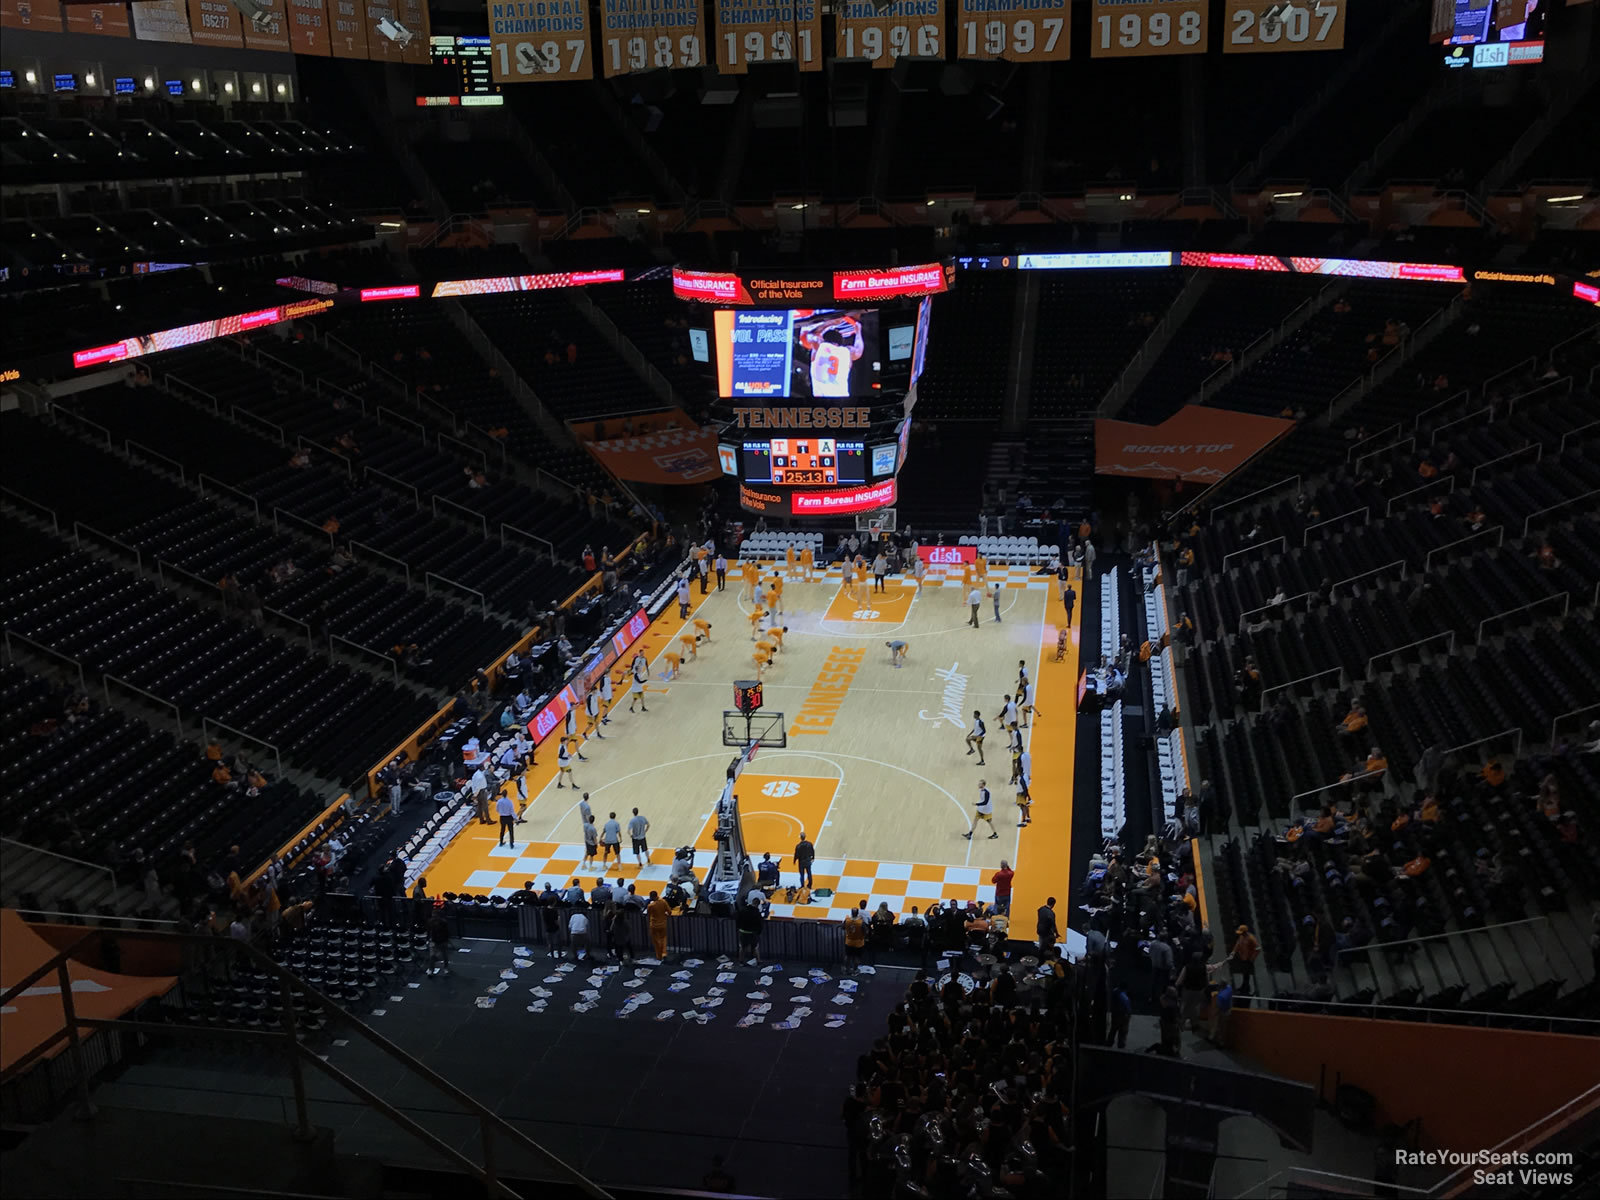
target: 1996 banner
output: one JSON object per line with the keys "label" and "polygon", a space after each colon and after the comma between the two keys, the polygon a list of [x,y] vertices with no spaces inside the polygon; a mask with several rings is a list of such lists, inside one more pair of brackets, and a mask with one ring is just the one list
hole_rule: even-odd
{"label": "1996 banner", "polygon": [[843,0],[834,7],[836,27],[836,55],[841,58],[866,59],[874,68],[891,68],[900,57],[941,58],[945,55],[944,39],[945,17],[943,0],[893,0],[881,6],[872,0]]}

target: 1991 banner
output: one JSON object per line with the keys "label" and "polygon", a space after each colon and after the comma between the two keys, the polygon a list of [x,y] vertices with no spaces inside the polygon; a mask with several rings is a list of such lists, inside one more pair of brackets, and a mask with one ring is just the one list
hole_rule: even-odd
{"label": "1991 banner", "polygon": [[836,27],[836,55],[842,58],[867,59],[874,68],[888,68],[903,57],[940,58],[945,56],[944,38],[945,18],[943,0],[893,0],[881,6],[873,0],[843,0],[834,7]]}
{"label": "1991 banner", "polygon": [[728,74],[745,74],[752,63],[796,63],[801,71],[820,71],[822,66],[821,0],[717,0],[716,62],[719,71]]}
{"label": "1991 banner", "polygon": [[1070,19],[1069,0],[958,0],[957,54],[960,59],[1001,59],[1012,62],[1066,61],[1070,56]]}
{"label": "1991 banner", "polygon": [[602,0],[602,58],[605,77],[663,69],[700,67],[704,61],[704,19],[699,0]]}

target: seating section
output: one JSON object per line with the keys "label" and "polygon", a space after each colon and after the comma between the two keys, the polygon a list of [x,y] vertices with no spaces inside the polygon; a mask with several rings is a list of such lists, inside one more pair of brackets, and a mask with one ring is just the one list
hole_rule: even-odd
{"label": "seating section", "polygon": [[1033,341],[1033,366],[1029,413],[1034,418],[1066,417],[1094,409],[1171,304],[1183,284],[1183,273],[1168,270],[1050,271],[1039,276],[1038,335]]}
{"label": "seating section", "polygon": [[454,213],[478,212],[494,206],[525,206],[558,211],[563,205],[544,184],[513,142],[475,137],[469,142],[434,137],[415,143],[412,149]]}
{"label": "seating section", "polygon": [[[167,864],[191,841],[201,862],[215,861],[236,844],[242,860],[254,863],[267,858],[327,806],[312,794],[280,779],[250,797],[213,779],[214,764],[205,758],[202,746],[151,726],[125,713],[67,692],[11,663],[0,668],[0,695],[4,701],[0,729],[0,826],[6,836],[43,849],[118,869],[125,882],[137,883],[136,863]],[[273,775],[274,765],[260,756],[249,756],[256,766]]]}
{"label": "seating section", "polygon": [[993,419],[999,417],[1006,397],[1017,283],[1012,273],[972,271],[962,276],[959,287],[934,300],[924,372],[919,384],[915,416],[920,420],[946,419]]}
{"label": "seating section", "polygon": [[395,731],[415,728],[436,707],[432,700],[354,671],[169,592],[145,578],[69,548],[66,543],[7,522],[3,579],[0,583],[0,619],[5,627],[83,665],[85,670],[113,676],[179,707],[191,720],[208,717],[278,750],[286,766],[299,765],[333,781],[354,780],[394,744]]}

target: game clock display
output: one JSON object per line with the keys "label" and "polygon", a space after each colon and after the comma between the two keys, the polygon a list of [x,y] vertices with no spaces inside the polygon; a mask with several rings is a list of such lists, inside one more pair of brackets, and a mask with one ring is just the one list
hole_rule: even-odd
{"label": "game clock display", "polygon": [[865,481],[866,448],[863,442],[810,437],[780,438],[743,442],[744,482],[812,486],[832,486],[843,483],[860,483]]}
{"label": "game clock display", "polygon": [[763,703],[762,683],[758,681],[734,681],[734,707],[739,713],[750,713],[759,710]]}

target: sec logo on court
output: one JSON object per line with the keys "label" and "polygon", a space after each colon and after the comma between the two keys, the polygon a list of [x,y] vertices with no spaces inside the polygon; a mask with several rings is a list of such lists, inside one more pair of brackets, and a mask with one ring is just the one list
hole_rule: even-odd
{"label": "sec logo on court", "polygon": [[774,780],[765,784],[761,790],[763,795],[773,798],[783,798],[793,796],[801,790],[796,782],[788,780]]}

